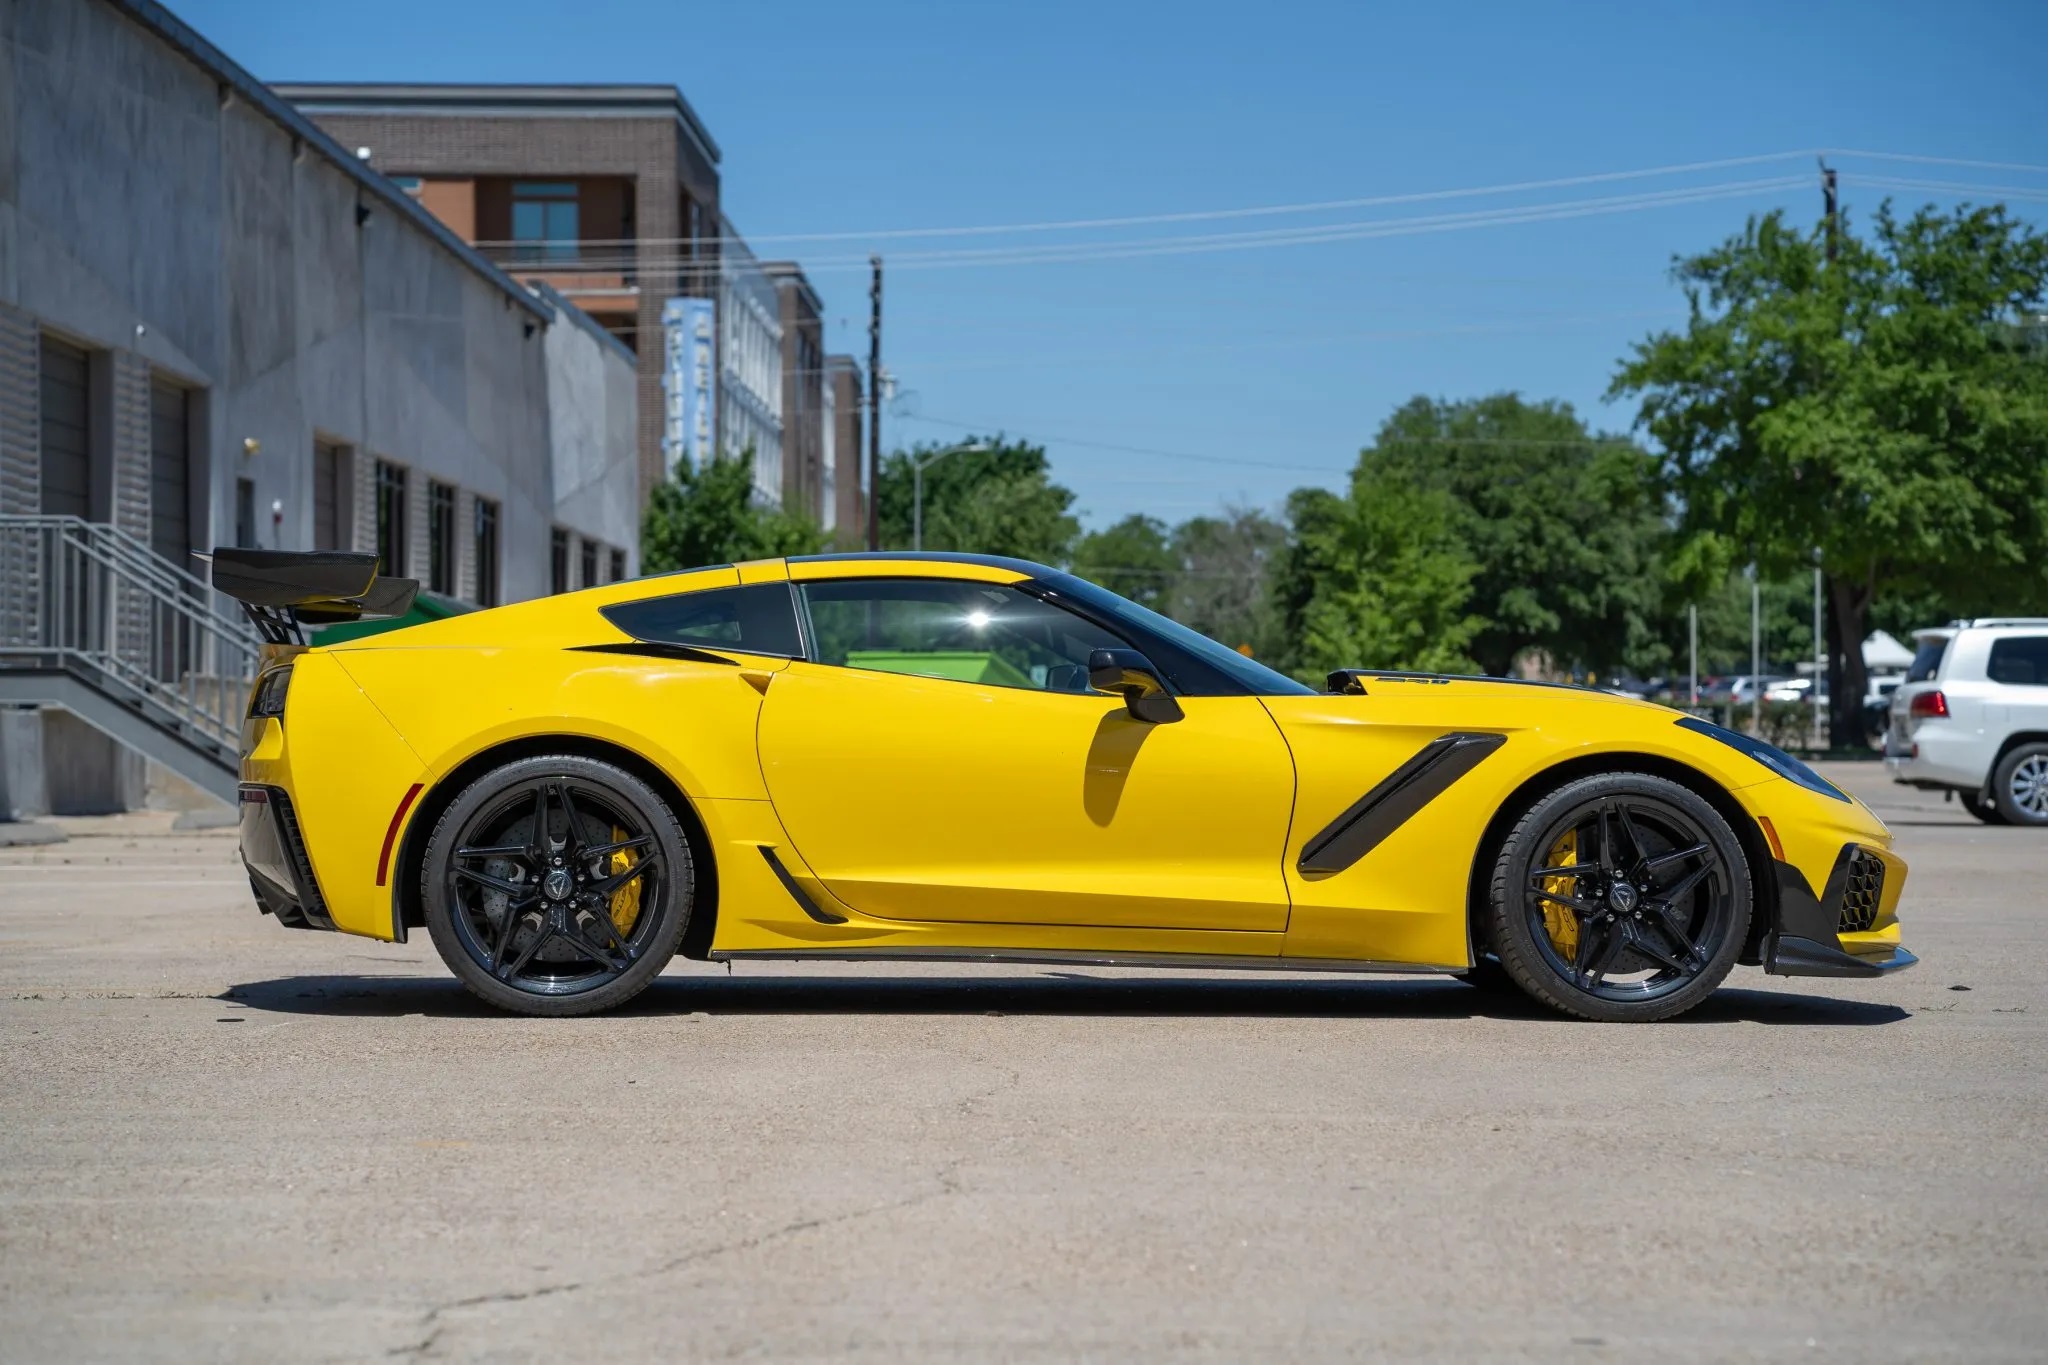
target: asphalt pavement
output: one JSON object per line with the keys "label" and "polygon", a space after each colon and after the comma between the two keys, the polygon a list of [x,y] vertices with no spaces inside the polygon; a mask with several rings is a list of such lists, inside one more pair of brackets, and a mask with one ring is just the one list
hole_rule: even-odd
{"label": "asphalt pavement", "polygon": [[168,815],[65,821],[68,843],[0,849],[0,1360],[1383,1359],[2043,1360],[2048,1339],[2048,833],[1980,827],[1953,805],[1888,785],[1873,764],[1832,772],[1872,801],[1913,866],[1903,916],[1920,967],[1881,982],[1784,981],[1747,968],[1686,1020],[1642,1027],[1569,1023],[1445,980],[1019,968],[681,964],[624,1014],[563,1022],[505,1018],[470,1001],[420,934],[409,948],[281,929],[255,911],[228,832],[170,833]]}

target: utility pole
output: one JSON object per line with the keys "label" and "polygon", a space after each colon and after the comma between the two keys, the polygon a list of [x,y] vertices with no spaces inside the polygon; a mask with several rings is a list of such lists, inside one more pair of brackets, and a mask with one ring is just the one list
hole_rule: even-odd
{"label": "utility pole", "polygon": [[1824,245],[1826,259],[1831,266],[1836,261],[1839,224],[1838,186],[1836,170],[1826,166],[1824,160],[1820,164],[1824,211],[1825,234]]}
{"label": "utility pole", "polygon": [[867,546],[870,551],[879,550],[879,468],[881,437],[881,341],[882,315],[882,257],[877,254],[871,256],[871,310],[867,400],[869,421],[868,452]]}

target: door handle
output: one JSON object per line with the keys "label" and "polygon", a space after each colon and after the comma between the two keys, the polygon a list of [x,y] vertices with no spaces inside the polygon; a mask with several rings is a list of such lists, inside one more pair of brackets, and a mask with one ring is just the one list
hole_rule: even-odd
{"label": "door handle", "polygon": [[760,670],[742,669],[739,676],[759,693],[765,695],[774,676],[772,672]]}

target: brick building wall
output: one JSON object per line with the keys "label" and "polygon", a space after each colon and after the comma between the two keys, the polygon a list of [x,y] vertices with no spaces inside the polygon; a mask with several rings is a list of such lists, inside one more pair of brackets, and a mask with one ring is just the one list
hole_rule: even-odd
{"label": "brick building wall", "polygon": [[[279,92],[301,101],[312,119],[347,148],[369,147],[371,165],[385,173],[443,177],[627,177],[633,182],[633,222],[638,300],[633,323],[637,355],[637,428],[642,496],[663,478],[660,316],[664,300],[678,294],[715,295],[715,254],[692,266],[675,242],[685,235],[684,196],[700,206],[705,237],[717,236],[719,185],[716,166],[681,130],[674,116],[564,117],[451,113],[333,112],[301,87],[283,86]],[[476,230],[474,218],[465,225],[457,212],[444,218],[452,228]],[[422,204],[436,209],[437,198],[423,193]]]}

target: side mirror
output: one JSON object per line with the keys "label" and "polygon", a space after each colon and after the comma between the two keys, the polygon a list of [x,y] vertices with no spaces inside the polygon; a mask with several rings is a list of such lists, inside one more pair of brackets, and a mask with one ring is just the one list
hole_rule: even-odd
{"label": "side mirror", "polygon": [[1183,719],[1184,713],[1149,660],[1140,652],[1128,649],[1096,649],[1089,656],[1089,685],[1096,692],[1123,696],[1128,711],[1134,718],[1147,723],[1169,723]]}

